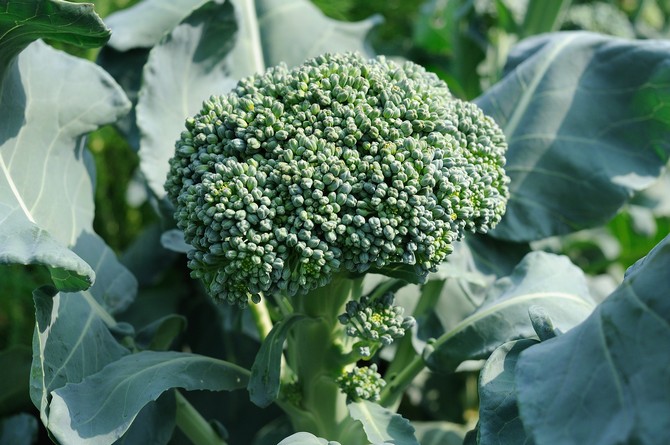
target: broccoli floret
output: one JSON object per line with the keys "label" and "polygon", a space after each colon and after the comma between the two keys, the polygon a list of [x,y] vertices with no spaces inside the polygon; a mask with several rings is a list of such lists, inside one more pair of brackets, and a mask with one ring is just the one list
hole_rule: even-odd
{"label": "broccoli floret", "polygon": [[386,384],[385,380],[382,377],[377,371],[378,369],[376,363],[369,366],[357,367],[350,371],[344,371],[342,375],[336,380],[342,392],[347,395],[347,399],[351,401],[367,400],[374,401],[379,400],[381,391]]}
{"label": "broccoli floret", "polygon": [[186,121],[186,129],[177,142],[165,188],[176,209],[175,219],[193,248],[188,255],[192,275],[202,279],[213,297],[243,306],[267,292],[303,293],[327,284],[336,273],[359,273],[397,263],[413,265],[418,275],[426,276],[448,255],[466,230],[484,232],[501,220],[508,194],[504,169],[506,144],[501,129],[474,104],[453,98],[444,82],[414,63],[397,64],[380,56],[369,61],[356,54],[325,54],[290,70],[284,64],[240,81],[231,93],[206,100],[200,113]]}
{"label": "broccoli floret", "polygon": [[404,337],[406,330],[411,328],[415,323],[415,319],[411,316],[403,317],[404,307],[394,305],[394,293],[387,293],[378,298],[372,299],[367,296],[362,296],[358,301],[352,300],[346,304],[346,312],[339,316],[339,322],[346,326],[346,334],[351,337],[359,338],[361,340],[357,345],[361,356],[368,358],[380,347],[392,344],[394,340]]}

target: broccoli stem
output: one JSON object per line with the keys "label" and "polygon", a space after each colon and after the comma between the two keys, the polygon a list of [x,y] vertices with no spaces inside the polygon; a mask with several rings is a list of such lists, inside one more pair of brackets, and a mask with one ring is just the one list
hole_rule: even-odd
{"label": "broccoli stem", "polygon": [[[341,342],[343,327],[339,324],[337,316],[344,311],[345,302],[351,297],[358,297],[362,290],[362,279],[351,279],[341,276],[333,279],[330,284],[303,295],[293,297],[295,312],[311,316],[316,321],[309,323],[301,323],[295,326],[288,339],[288,362],[296,377],[301,390],[300,410],[293,412],[286,410],[296,431],[307,431],[319,436],[344,443],[363,443],[365,437],[361,425],[350,417],[346,404],[346,395],[341,392],[336,380],[343,370],[343,354]],[[299,416],[300,411],[309,411],[310,416]]]}
{"label": "broccoli stem", "polygon": [[175,390],[176,404],[176,424],[194,445],[227,445],[227,442],[214,430],[210,424],[188,401],[179,391]]}

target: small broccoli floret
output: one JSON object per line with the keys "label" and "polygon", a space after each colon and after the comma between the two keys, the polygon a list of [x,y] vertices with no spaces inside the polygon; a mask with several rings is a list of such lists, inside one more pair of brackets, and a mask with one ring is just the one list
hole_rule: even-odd
{"label": "small broccoli floret", "polygon": [[403,317],[404,307],[394,305],[394,295],[389,292],[376,299],[372,299],[367,296],[363,296],[357,301],[353,300],[346,303],[346,312],[339,316],[339,322],[346,326],[346,332],[348,336],[362,339],[357,345],[360,355],[364,357],[370,357],[381,346],[388,346],[396,339],[404,337],[406,329],[410,329],[415,323],[413,316]]}
{"label": "small broccoli floret", "polygon": [[371,364],[370,366],[356,367],[350,371],[345,371],[336,381],[340,387],[340,390],[347,395],[347,400],[352,401],[366,400],[373,401],[379,400],[381,390],[387,384],[378,372],[376,364]]}
{"label": "small broccoli floret", "polygon": [[326,54],[293,69],[281,65],[240,81],[235,89],[225,96],[212,96],[195,117],[186,120],[186,129],[178,140],[165,187],[170,200],[174,203],[176,222],[193,248],[187,257],[194,276],[202,279],[213,297],[243,306],[266,292],[303,293],[327,284],[336,272],[359,273],[397,263],[413,265],[418,275],[424,276],[446,258],[465,231],[487,231],[501,219],[508,195],[504,170],[506,144],[500,128],[475,105],[453,98],[444,82],[414,63],[396,64],[381,57],[369,61],[356,54]]}

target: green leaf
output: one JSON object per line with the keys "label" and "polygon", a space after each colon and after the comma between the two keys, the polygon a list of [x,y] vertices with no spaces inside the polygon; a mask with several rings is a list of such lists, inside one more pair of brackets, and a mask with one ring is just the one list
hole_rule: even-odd
{"label": "green leaf", "polygon": [[613,443],[658,444],[660,438],[670,437],[670,398],[668,392],[668,352],[670,348],[670,283],[667,276],[670,269],[670,236],[668,236],[643,259],[629,269],[621,286],[599,305],[588,319],[571,331],[533,347],[524,352],[518,361],[515,381],[517,389],[521,416],[526,430],[536,443],[567,444],[609,444]]}
{"label": "green leaf", "polygon": [[522,38],[537,34],[545,33],[558,30],[562,19],[573,0],[529,0],[526,11],[523,24],[520,28]]}
{"label": "green leaf", "polygon": [[331,441],[315,436],[313,434],[305,432],[298,432],[286,438],[276,445],[340,445],[339,442]]}
{"label": "green leaf", "polygon": [[270,332],[263,341],[252,366],[251,371],[251,376],[247,388],[250,396],[250,400],[259,407],[264,408],[268,406],[277,399],[280,390],[281,364],[284,343],[290,330],[295,324],[309,319],[307,316],[299,314],[293,314],[275,324]]}
{"label": "green leaf", "polygon": [[23,413],[0,420],[0,445],[31,445],[36,443],[38,434],[38,424],[35,418],[31,415]]}
{"label": "green leaf", "polygon": [[584,320],[591,312],[595,305],[589,296],[585,278],[581,270],[571,263],[567,257],[540,252],[530,252],[515,269],[511,276],[499,279],[489,290],[482,305],[473,313],[429,345],[424,352],[424,357],[429,367],[435,371],[452,372],[462,362],[466,360],[487,358],[499,345],[514,339],[536,337],[528,312],[529,307],[537,305],[545,309],[558,329],[566,331]]}
{"label": "green leaf", "polygon": [[28,388],[31,363],[31,353],[30,348],[23,346],[21,347],[14,347],[0,352],[0,367],[3,377],[0,381],[0,418],[12,414],[21,410],[30,408],[30,401]]}
{"label": "green leaf", "polygon": [[514,379],[516,366],[520,353],[526,349],[539,343],[536,339],[524,339],[505,343],[496,349],[487,360],[479,375],[479,408],[478,443],[485,444],[492,443],[533,445],[533,441],[528,438],[524,430],[524,426],[519,416]]}
{"label": "green leaf", "polygon": [[356,23],[339,22],[326,17],[308,0],[241,0],[235,3],[235,11],[230,2],[208,2],[195,11],[179,25],[159,44],[151,50],[144,72],[137,108],[137,123],[141,131],[140,148],[141,168],[153,193],[160,198],[165,196],[163,186],[169,168],[168,161],[174,154],[174,145],[184,127],[185,119],[199,111],[202,101],[214,94],[224,94],[230,91],[240,79],[283,62],[290,66],[300,64],[306,59],[326,52],[357,51],[365,52],[364,37],[377,19]]}
{"label": "green leaf", "polygon": [[190,390],[228,391],[245,387],[249,372],[233,364],[209,357],[170,351],[162,352],[144,351],[139,353],[126,356],[110,364],[94,375],[90,375],[79,383],[68,385],[53,392],[49,419],[52,433],[61,442],[69,445],[84,444],[111,444],[125,432],[143,407],[152,400],[156,400],[162,393],[172,388],[183,388]]}
{"label": "green leaf", "polygon": [[670,155],[670,86],[667,81],[670,71],[667,61],[670,43],[666,41],[640,41],[617,39],[585,32],[564,32],[527,39],[514,48],[508,61],[507,75],[475,102],[501,125],[509,143],[506,170],[511,179],[510,198],[504,218],[491,234],[504,240],[530,241],[601,225],[610,219],[634,193],[647,187],[660,175]]}
{"label": "green leaf", "polygon": [[[55,284],[63,291],[74,291],[88,288],[95,279],[95,273],[75,247],[92,232],[93,210],[93,194],[92,163],[81,136],[104,124],[112,122],[128,110],[129,103],[120,89],[106,73],[94,64],[59,52],[40,42],[35,42],[20,54],[5,80],[5,88],[0,100],[0,108],[3,124],[0,128],[0,263],[39,264],[50,269]],[[48,71],[37,67],[49,66]]]}
{"label": "green leaf", "polygon": [[368,440],[374,445],[388,444],[387,443],[403,445],[419,445],[419,443],[414,435],[415,430],[407,419],[373,402],[362,400],[363,401],[347,404],[349,412],[352,418],[362,423],[365,432]]}
{"label": "green leaf", "polygon": [[93,4],[79,4],[65,1],[49,0],[6,0],[1,3],[3,11],[0,15],[0,85],[3,77],[3,72],[13,58],[32,42],[41,38],[47,38],[84,47],[95,47],[102,46],[110,36],[110,31],[95,12]]}

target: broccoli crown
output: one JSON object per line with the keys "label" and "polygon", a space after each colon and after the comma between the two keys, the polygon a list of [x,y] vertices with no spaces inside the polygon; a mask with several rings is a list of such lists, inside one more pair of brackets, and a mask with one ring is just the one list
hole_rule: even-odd
{"label": "broccoli crown", "polygon": [[506,144],[501,129],[474,104],[453,98],[444,82],[414,63],[397,64],[382,57],[366,61],[358,54],[325,54],[292,69],[281,65],[240,81],[231,93],[206,100],[200,113],[186,121],[186,129],[177,142],[165,188],[176,209],[175,218],[190,245],[189,264],[194,276],[202,279],[213,297],[245,306],[250,297],[256,302],[262,293],[279,291],[292,295],[326,285],[338,271],[358,273],[396,263],[412,264],[420,275],[433,270],[452,250],[452,245],[467,231],[485,231],[501,220],[508,194],[504,169]]}
{"label": "broccoli crown", "polygon": [[379,400],[381,391],[386,384],[385,380],[382,377],[377,371],[377,365],[373,363],[369,366],[357,367],[350,371],[344,371],[342,375],[336,380],[342,392],[347,395],[347,400],[354,401],[366,400],[375,401]]}

